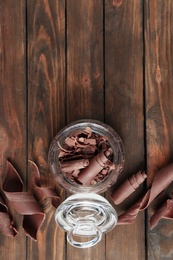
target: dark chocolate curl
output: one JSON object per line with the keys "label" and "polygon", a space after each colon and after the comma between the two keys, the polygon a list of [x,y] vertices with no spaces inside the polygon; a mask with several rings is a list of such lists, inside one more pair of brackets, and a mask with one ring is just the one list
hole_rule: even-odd
{"label": "dark chocolate curl", "polygon": [[173,198],[171,199],[166,200],[166,201],[153,215],[150,219],[150,229],[153,229],[162,218],[169,219],[173,219]]}
{"label": "dark chocolate curl", "polygon": [[61,200],[57,194],[56,193],[54,189],[49,187],[43,187],[41,184],[41,180],[39,170],[36,164],[30,160],[29,159],[30,167],[30,168],[32,176],[30,183],[30,187],[29,188],[37,199],[40,204],[44,199],[48,198],[51,200],[52,206],[54,206],[56,208],[60,205],[61,201]]}
{"label": "dark chocolate curl", "polygon": [[78,181],[79,181],[84,185],[90,185],[91,182],[95,177],[104,167],[104,165],[107,161],[108,160],[103,151],[99,153],[90,161],[90,162],[88,166],[82,170],[81,171],[78,176]]}
{"label": "dark chocolate curl", "polygon": [[9,236],[14,237],[17,233],[17,231],[13,225],[12,221],[11,223],[10,217],[8,213],[8,209],[7,207],[1,198],[0,199],[0,229],[2,233],[3,234],[7,236]]}
{"label": "dark chocolate curl", "polygon": [[36,241],[36,237],[37,231],[41,226],[44,220],[45,216],[36,200],[35,199],[31,194],[22,191],[23,189],[23,184],[19,175],[15,169],[10,162],[7,162],[7,165],[2,185],[3,190],[11,205],[15,208],[17,212],[23,215],[23,227],[27,235],[28,235]]}
{"label": "dark chocolate curl", "polygon": [[125,212],[118,217],[118,224],[129,224],[133,223],[139,212],[147,208],[156,197],[173,181],[173,163],[163,168],[159,171],[156,174],[151,187],[146,193],[146,194],[139,199],[136,203]]}
{"label": "dark chocolate curl", "polygon": [[148,176],[143,172],[139,171],[138,173],[134,174],[131,178],[124,181],[111,195],[111,196],[113,200],[116,205],[120,204],[122,202],[134,192],[145,179]]}

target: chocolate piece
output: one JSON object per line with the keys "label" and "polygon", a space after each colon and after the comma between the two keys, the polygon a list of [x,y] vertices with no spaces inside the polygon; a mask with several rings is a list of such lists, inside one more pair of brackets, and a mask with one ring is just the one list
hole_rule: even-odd
{"label": "chocolate piece", "polygon": [[96,141],[93,137],[92,139],[90,138],[91,139],[86,139],[84,140],[84,144],[95,145],[96,145]]}
{"label": "chocolate piece", "polygon": [[90,162],[88,166],[79,173],[78,178],[77,178],[79,182],[80,182],[84,185],[90,185],[91,182],[102,169],[103,169],[106,162],[108,160],[104,152],[101,152],[95,156]]}
{"label": "chocolate piece", "polygon": [[133,223],[139,212],[147,208],[156,197],[173,181],[173,163],[163,168],[159,171],[156,174],[151,187],[146,193],[145,195],[144,195],[133,205],[125,212],[118,217],[118,224],[129,224]]}
{"label": "chocolate piece", "polygon": [[[15,208],[15,210],[23,216],[23,227],[25,231],[26,235],[30,236],[32,239],[36,240],[37,231],[41,226],[45,218],[45,214],[42,211],[40,206],[32,194],[28,192],[23,192],[23,183],[19,175],[15,169],[10,162],[7,162],[7,165],[2,185],[2,188],[11,205]],[[38,198],[43,200],[47,196],[52,198],[52,204],[56,207],[61,203],[59,198],[51,188],[41,187],[40,176],[36,165],[30,161],[34,167],[34,171],[35,175],[30,184],[30,190],[33,190],[34,195]],[[9,219],[8,222],[6,217],[3,221],[7,224],[9,223]]]}
{"label": "chocolate piece", "polygon": [[78,168],[77,170],[76,170],[72,172],[72,176],[77,178],[78,175],[80,171]]}
{"label": "chocolate piece", "polygon": [[79,160],[65,161],[60,163],[61,167],[61,171],[64,172],[69,172],[74,171],[80,169],[82,169],[89,165],[89,160],[87,159],[81,159]]}
{"label": "chocolate piece", "polygon": [[8,213],[8,209],[4,202],[3,201],[1,197],[0,198],[0,229],[3,234],[7,236],[11,236],[14,237],[17,233],[17,231],[13,225],[13,224],[10,219],[10,217]]}
{"label": "chocolate piece", "polygon": [[139,171],[138,173],[134,174],[131,178],[124,181],[111,195],[112,198],[115,204],[117,205],[124,201],[124,200],[134,192],[145,179],[148,176],[143,172]]}
{"label": "chocolate piece", "polygon": [[51,202],[52,206],[56,208],[60,205],[61,201],[61,199],[57,195],[54,189],[50,187],[46,187],[42,185],[42,181],[45,185],[43,178],[41,182],[41,179],[38,167],[37,166],[33,161],[29,160],[29,164],[32,176],[32,177],[29,183],[29,188],[30,192],[34,195],[39,203],[40,204],[42,204],[42,200],[43,201],[47,198],[52,201]]}
{"label": "chocolate piece", "polygon": [[70,147],[76,146],[75,145],[75,139],[68,137],[67,139],[66,137],[65,143]]}
{"label": "chocolate piece", "polygon": [[[63,145],[58,142],[59,149],[60,147],[59,157],[61,172],[68,180],[75,182],[79,184],[88,185],[93,185],[98,182],[104,179],[111,170],[115,169],[115,165],[113,162],[113,151],[108,142],[106,136],[102,136],[96,133],[90,128],[86,127],[85,129],[81,130],[76,130],[71,133],[70,136],[66,138]],[[100,173],[104,168],[105,174]],[[75,171],[79,169],[81,171]]]}
{"label": "chocolate piece", "polygon": [[2,186],[4,192],[10,203],[15,209],[18,212],[22,215],[23,215],[23,227],[27,235],[31,236],[35,241],[36,239],[36,235],[37,231],[40,227],[44,220],[45,216],[45,215],[42,211],[39,205],[32,195],[26,192],[22,192],[23,188],[23,184],[21,179],[17,172],[10,162],[7,162],[7,166]]}
{"label": "chocolate piece", "polygon": [[150,229],[153,229],[162,218],[169,219],[173,219],[173,198],[171,199],[167,199],[165,203],[156,211],[150,219]]}

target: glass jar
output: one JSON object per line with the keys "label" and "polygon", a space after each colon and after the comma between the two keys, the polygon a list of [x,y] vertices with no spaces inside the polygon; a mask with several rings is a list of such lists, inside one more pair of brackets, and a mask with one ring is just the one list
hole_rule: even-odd
{"label": "glass jar", "polygon": [[[55,213],[55,222],[67,232],[67,239],[70,244],[76,247],[83,248],[93,246],[101,240],[103,234],[111,230],[117,224],[117,214],[115,210],[107,200],[99,194],[105,191],[114,183],[115,183],[124,166],[124,149],[122,141],[118,134],[109,126],[99,121],[86,119],[73,122],[64,128],[56,135],[51,144],[49,151],[49,160],[50,168],[56,181],[65,189],[73,194],[62,203],[57,209]],[[68,163],[76,165],[76,160],[79,162],[77,168],[82,161],[82,169],[72,170]],[[89,153],[82,154],[84,149]],[[94,172],[94,176],[89,176],[91,172]],[[74,172],[76,177],[71,178]],[[77,141],[79,147],[75,145]],[[82,238],[82,242],[77,239]],[[91,154],[90,150],[95,151]],[[85,240],[86,236],[89,240]],[[85,174],[88,174],[87,179]],[[98,170],[100,172],[96,174]],[[69,172],[67,173],[67,168]]]}

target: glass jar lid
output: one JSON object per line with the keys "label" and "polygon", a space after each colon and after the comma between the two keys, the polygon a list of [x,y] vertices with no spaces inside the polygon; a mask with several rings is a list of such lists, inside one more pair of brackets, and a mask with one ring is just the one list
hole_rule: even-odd
{"label": "glass jar lid", "polygon": [[55,220],[58,225],[67,232],[67,239],[70,244],[76,247],[81,248],[85,248],[93,246],[99,242],[102,238],[102,234],[106,233],[112,229],[116,225],[118,217],[115,210],[107,200],[103,197],[97,194],[89,193],[78,193],[71,196],[64,201],[57,209],[55,213]]}

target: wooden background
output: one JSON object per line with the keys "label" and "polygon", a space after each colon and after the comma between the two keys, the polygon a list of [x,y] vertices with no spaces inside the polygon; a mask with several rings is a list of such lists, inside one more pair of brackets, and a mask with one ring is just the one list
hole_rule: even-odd
{"label": "wooden background", "polygon": [[[114,128],[122,138],[125,146],[126,156],[125,168],[117,183],[112,189],[116,188],[122,181],[140,169],[146,169],[148,176],[146,185],[129,198],[122,208],[126,208],[133,203],[148,185],[150,185],[157,170],[173,161],[173,48],[173,1],[168,0],[33,0],[0,0],[0,170],[2,179],[7,158],[11,161],[18,171],[24,182],[26,190],[30,178],[28,164],[28,158],[36,162],[42,174],[57,188],[57,191],[63,199],[65,194],[54,182],[47,163],[47,154],[51,141],[58,131],[68,123],[78,119],[87,118],[97,119],[105,122]],[[46,214],[46,219],[38,234],[38,241],[34,242],[25,235],[21,226],[22,218],[17,212],[13,212],[14,221],[20,233],[14,238],[6,237],[0,233],[0,259],[5,260],[38,260],[85,260],[138,260],[173,259],[173,221],[161,220],[156,228],[149,230],[148,219],[152,211],[152,206],[145,212],[139,214],[134,224],[130,225],[117,227],[104,237],[102,241],[93,248],[81,250],[72,248],[66,241],[64,232],[54,224],[54,211],[49,202],[45,201],[43,209]],[[173,189],[169,188],[167,192],[171,193]]]}

